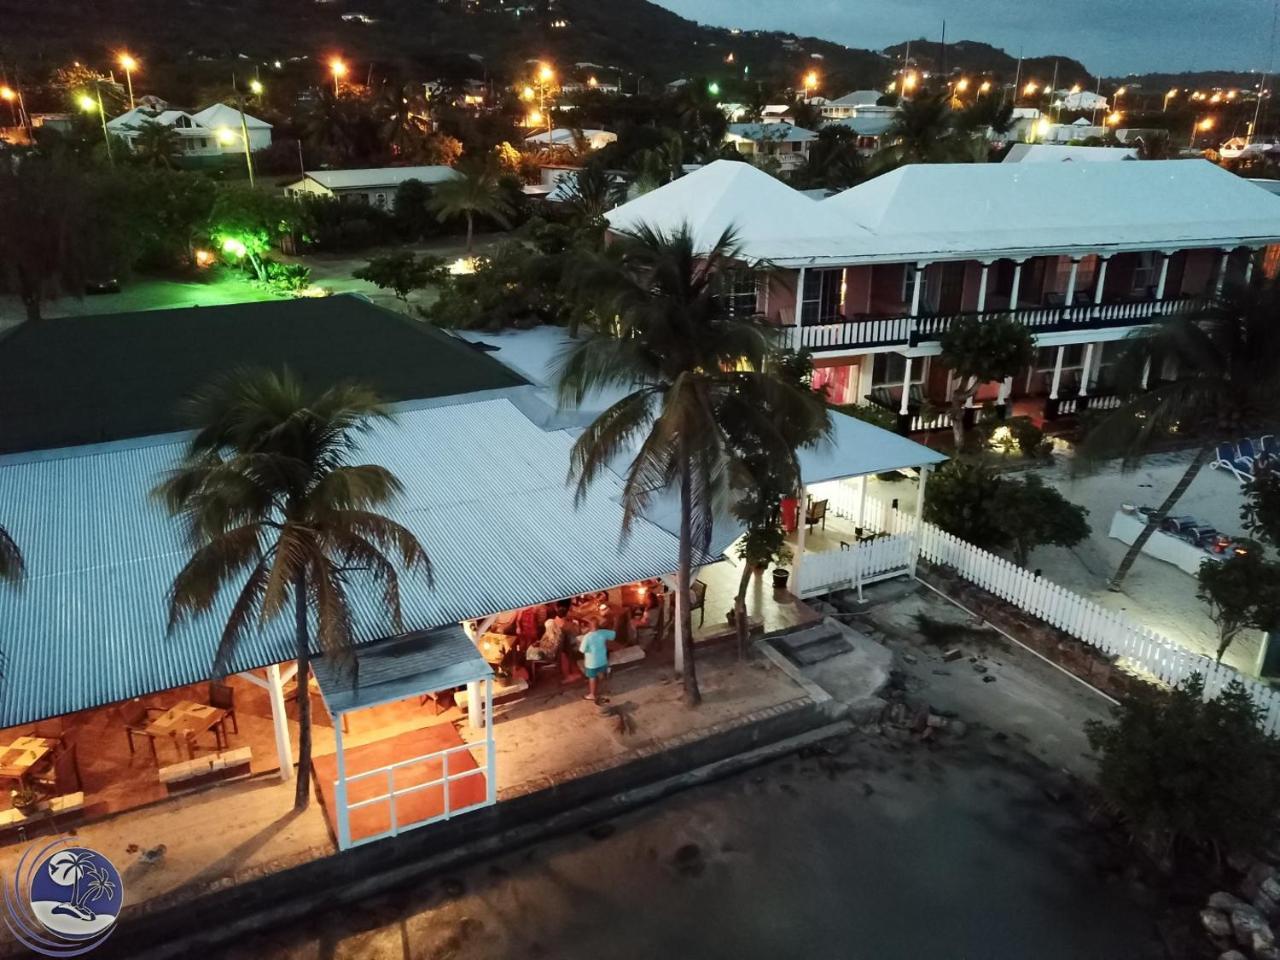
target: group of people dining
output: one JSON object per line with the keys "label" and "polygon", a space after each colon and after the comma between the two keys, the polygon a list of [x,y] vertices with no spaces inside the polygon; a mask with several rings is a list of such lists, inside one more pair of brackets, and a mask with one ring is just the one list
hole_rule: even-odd
{"label": "group of people dining", "polygon": [[587,700],[604,700],[600,687],[608,671],[608,653],[632,644],[647,650],[655,644],[662,629],[665,588],[656,580],[506,612],[495,617],[478,641],[482,653],[502,676],[528,680],[531,686],[542,667],[558,668],[564,685],[587,679]]}

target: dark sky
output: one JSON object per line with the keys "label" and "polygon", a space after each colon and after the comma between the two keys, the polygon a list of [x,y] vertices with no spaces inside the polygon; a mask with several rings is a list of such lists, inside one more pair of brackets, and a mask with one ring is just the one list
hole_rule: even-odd
{"label": "dark sky", "polygon": [[1177,71],[1220,68],[1266,69],[1268,62],[1274,0],[960,0],[767,0],[655,0],[678,14],[712,25],[783,30],[805,36],[815,36],[856,47],[876,49],[916,36],[939,40],[942,20],[947,19],[947,38],[980,40],[1003,47],[1016,57],[1021,46],[1028,56],[1055,52],[1082,60],[1090,69],[1110,75],[1152,71]]}

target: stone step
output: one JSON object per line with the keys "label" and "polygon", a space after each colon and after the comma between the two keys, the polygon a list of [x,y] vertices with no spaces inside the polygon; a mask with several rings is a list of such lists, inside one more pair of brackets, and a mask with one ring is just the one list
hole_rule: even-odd
{"label": "stone step", "polygon": [[796,632],[772,638],[768,641],[792,662],[798,666],[810,666],[839,655],[853,650],[852,646],[842,634],[828,625],[824,624]]}

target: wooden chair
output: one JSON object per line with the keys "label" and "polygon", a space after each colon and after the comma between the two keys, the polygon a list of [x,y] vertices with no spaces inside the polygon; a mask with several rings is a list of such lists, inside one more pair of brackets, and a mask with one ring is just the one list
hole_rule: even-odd
{"label": "wooden chair", "polygon": [[238,733],[238,724],[235,713],[234,704],[234,689],[229,684],[217,681],[211,681],[209,685],[209,704],[213,707],[227,711],[223,722],[230,721],[233,732]]}
{"label": "wooden chair", "polygon": [[36,784],[49,791],[52,795],[61,796],[82,791],[82,783],[76,755],[77,745],[73,744],[67,748],[59,751],[50,768],[45,772],[36,774],[33,779]]}
{"label": "wooden chair", "polygon": [[690,614],[694,611],[698,611],[700,616],[699,625],[705,624],[705,603],[707,587],[706,583],[697,579],[691,587],[692,601],[690,605]]}
{"label": "wooden chair", "polygon": [[146,727],[154,716],[158,716],[164,713],[162,709],[145,706],[142,702],[132,701],[125,704],[121,709],[128,741],[129,749],[131,755],[135,753],[134,735],[145,736],[149,740],[153,757],[158,760],[158,756],[154,737],[146,733]]}
{"label": "wooden chair", "polygon": [[809,502],[806,513],[806,525],[811,533],[814,526],[820,524],[825,531],[825,522],[829,501],[826,499]]}

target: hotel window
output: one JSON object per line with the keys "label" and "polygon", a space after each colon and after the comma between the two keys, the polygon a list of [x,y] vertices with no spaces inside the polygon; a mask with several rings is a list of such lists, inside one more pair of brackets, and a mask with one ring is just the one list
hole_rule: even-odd
{"label": "hotel window", "polygon": [[385,208],[387,204],[387,194],[382,192],[374,193],[373,202],[373,206],[380,209]]}
{"label": "hotel window", "polygon": [[[1036,369],[1041,372],[1052,371],[1055,367],[1058,347],[1042,347],[1037,350],[1036,357]],[[1065,345],[1063,360],[1063,369],[1082,367],[1083,362],[1084,344]]]}
{"label": "hotel window", "polygon": [[728,271],[723,280],[723,296],[730,315],[739,317],[754,316],[759,310],[760,275],[754,270],[738,269]]}
{"label": "hotel window", "polygon": [[902,285],[900,296],[900,301],[905,304],[910,304],[913,299],[916,276],[918,269],[914,263],[903,264]]}
{"label": "hotel window", "polygon": [[841,321],[843,273],[842,268],[831,270],[810,270],[805,272],[802,302],[801,325],[812,325],[836,322]]}
{"label": "hotel window", "polygon": [[1145,295],[1150,287],[1154,293],[1154,288],[1157,282],[1158,272],[1157,253],[1150,251],[1135,254],[1135,259],[1132,284],[1132,293]]}
{"label": "hotel window", "polygon": [[[891,386],[901,386],[904,378],[906,358],[902,354],[892,353],[878,353],[873,355],[872,372],[872,387]],[[910,384],[923,384],[928,363],[927,358],[913,358]]]}

